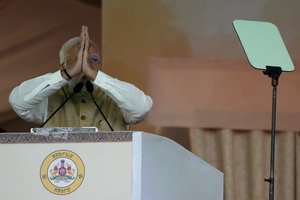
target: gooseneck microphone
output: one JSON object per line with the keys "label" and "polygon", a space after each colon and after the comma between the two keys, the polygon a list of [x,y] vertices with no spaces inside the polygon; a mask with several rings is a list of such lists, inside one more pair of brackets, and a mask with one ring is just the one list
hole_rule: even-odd
{"label": "gooseneck microphone", "polygon": [[95,100],[95,99],[92,93],[93,93],[94,89],[94,88],[93,84],[89,81],[87,81],[86,84],[86,89],[91,95],[94,103],[101,114],[108,125],[110,127],[111,131],[114,131],[112,127],[105,116]]}
{"label": "gooseneck microphone", "polygon": [[77,83],[73,89],[73,93],[57,108],[47,119],[40,127],[42,127],[57,113],[65,104],[74,94],[78,93],[82,90],[83,86],[83,84],[84,83],[81,82]]}

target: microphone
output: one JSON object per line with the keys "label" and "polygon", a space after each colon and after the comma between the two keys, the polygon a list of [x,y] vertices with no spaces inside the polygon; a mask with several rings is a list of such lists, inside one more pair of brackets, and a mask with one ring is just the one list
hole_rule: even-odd
{"label": "microphone", "polygon": [[112,127],[105,116],[95,100],[95,99],[92,93],[94,91],[94,87],[92,83],[89,81],[87,81],[86,84],[86,90],[91,94],[93,101],[96,106],[98,110],[101,114],[108,125],[110,127],[111,131],[114,131]]}
{"label": "microphone", "polygon": [[73,93],[57,108],[47,119],[40,127],[42,127],[57,113],[65,104],[75,93],[79,93],[82,89],[83,88],[83,84],[84,83],[81,82],[77,83],[73,89]]}

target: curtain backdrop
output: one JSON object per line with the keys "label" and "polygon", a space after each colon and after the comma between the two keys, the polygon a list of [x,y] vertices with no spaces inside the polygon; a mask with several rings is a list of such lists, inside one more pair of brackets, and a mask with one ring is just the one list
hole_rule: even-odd
{"label": "curtain backdrop", "polygon": [[[268,182],[264,182],[264,178],[269,178],[270,152],[270,133],[258,130],[248,131],[241,131],[226,129],[189,129],[191,150],[196,154],[206,161],[211,164],[224,173],[224,200],[265,200],[269,198],[269,186]],[[275,175],[275,199],[296,200],[300,199],[300,136],[299,132],[276,132]]]}

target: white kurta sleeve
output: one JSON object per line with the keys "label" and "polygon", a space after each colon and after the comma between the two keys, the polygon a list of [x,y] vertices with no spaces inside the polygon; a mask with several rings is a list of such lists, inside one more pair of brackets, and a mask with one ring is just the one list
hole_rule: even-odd
{"label": "white kurta sleeve", "polygon": [[107,93],[120,108],[123,116],[126,122],[130,124],[137,123],[144,119],[150,110],[153,104],[151,97],[147,95],[142,91],[133,85],[123,81],[113,78],[99,70],[98,73],[94,82],[94,83]]}
{"label": "white kurta sleeve", "polygon": [[48,97],[58,90],[68,82],[61,77],[60,71],[56,72],[43,75],[26,81],[21,84],[13,89],[9,97],[9,101],[12,107],[17,114],[23,119],[30,122],[41,124],[47,117]]}

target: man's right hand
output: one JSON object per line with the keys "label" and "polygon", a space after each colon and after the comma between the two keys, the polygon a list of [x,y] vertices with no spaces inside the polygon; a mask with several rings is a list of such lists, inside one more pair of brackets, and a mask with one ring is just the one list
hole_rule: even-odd
{"label": "man's right hand", "polygon": [[67,72],[72,78],[77,76],[82,73],[82,68],[83,60],[84,50],[86,39],[86,31],[87,27],[86,26],[82,26],[80,37],[80,48],[78,52],[76,57],[76,61],[71,65],[67,65],[65,69]]}
{"label": "man's right hand", "polygon": [[98,68],[97,67],[99,63],[97,62],[100,62],[96,59],[98,61],[96,61],[91,58],[92,57],[91,53],[92,54],[98,55],[97,49],[94,45],[93,47],[89,38],[88,29],[86,26],[85,31],[85,46],[83,54],[82,69],[83,74],[90,80],[94,81],[96,78],[98,72]]}

